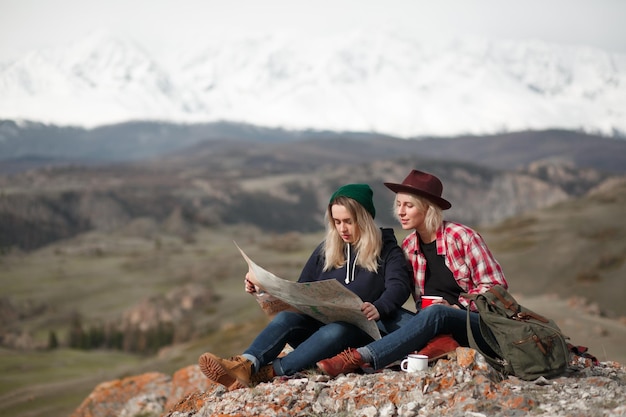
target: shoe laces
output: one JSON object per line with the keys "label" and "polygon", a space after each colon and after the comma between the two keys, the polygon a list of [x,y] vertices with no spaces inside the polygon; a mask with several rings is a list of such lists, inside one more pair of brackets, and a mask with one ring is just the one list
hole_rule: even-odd
{"label": "shoe laces", "polygon": [[238,355],[236,356],[231,357],[227,360],[234,362],[242,363],[242,364],[249,360],[240,355]]}
{"label": "shoe laces", "polygon": [[233,356],[226,360],[226,361],[233,363],[232,368],[231,370],[235,370],[235,369],[251,367],[252,365],[251,361],[250,361],[246,358],[240,355],[236,356]]}
{"label": "shoe laces", "polygon": [[361,363],[360,357],[356,356],[359,354],[353,349],[346,349],[339,354],[339,357],[347,364],[353,365],[358,367]]}
{"label": "shoe laces", "polygon": [[272,364],[269,365],[266,365],[261,367],[258,372],[251,375],[251,382],[267,382],[274,378],[275,374]]}

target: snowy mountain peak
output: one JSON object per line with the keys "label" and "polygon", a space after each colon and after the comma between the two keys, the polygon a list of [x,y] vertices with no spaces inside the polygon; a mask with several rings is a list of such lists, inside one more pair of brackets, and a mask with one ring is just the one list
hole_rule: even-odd
{"label": "snowy mountain peak", "polygon": [[93,126],[137,119],[188,122],[231,120],[266,126],[293,129],[316,129],[372,131],[402,136],[478,134],[529,129],[560,128],[577,129],[610,135],[626,133],[626,57],[587,47],[562,46],[538,41],[518,42],[506,41],[496,42],[475,38],[452,39],[428,42],[389,31],[360,31],[344,35],[302,40],[279,35],[267,35],[224,42],[216,39],[197,39],[156,57],[131,39],[100,31],[65,47],[35,52],[0,68],[0,118],[34,120],[48,123]]}

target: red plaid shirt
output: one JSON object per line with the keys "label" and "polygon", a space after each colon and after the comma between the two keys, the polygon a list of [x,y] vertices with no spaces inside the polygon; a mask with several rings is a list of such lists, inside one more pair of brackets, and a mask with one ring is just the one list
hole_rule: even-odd
{"label": "red plaid shirt", "polygon": [[[445,264],[451,271],[457,283],[464,292],[470,294],[476,294],[484,292],[493,286],[499,284],[508,289],[508,285],[500,265],[495,259],[479,233],[468,227],[454,222],[444,221],[442,225],[437,232],[436,242],[437,254],[445,256]],[[414,231],[403,240],[402,247],[414,271],[415,291],[414,298],[417,300],[424,290],[426,271],[426,259],[420,249],[418,236]],[[471,304],[465,297],[459,297],[459,303],[467,308]],[[472,304],[471,309],[475,309]]]}

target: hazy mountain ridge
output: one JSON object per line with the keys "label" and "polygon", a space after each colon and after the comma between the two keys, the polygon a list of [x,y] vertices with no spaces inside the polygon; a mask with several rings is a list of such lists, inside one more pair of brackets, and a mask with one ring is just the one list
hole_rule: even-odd
{"label": "hazy mountain ridge", "polygon": [[[129,163],[118,163],[88,168],[77,164],[33,170],[0,178],[0,214],[3,218],[0,246],[31,249],[90,230],[113,231],[148,221],[152,231],[169,224],[170,232],[183,238],[193,235],[194,228],[247,223],[271,232],[301,231],[308,232],[322,230],[321,215],[328,195],[338,186],[346,182],[367,182],[373,186],[381,224],[393,225],[394,221],[388,208],[390,195],[381,183],[393,179],[400,181],[413,167],[438,174],[446,185],[444,195],[454,203],[448,214],[453,219],[473,225],[491,224],[502,219],[582,195],[614,175],[600,169],[626,155],[626,141],[582,136],[579,141],[570,141],[574,132],[543,132],[552,152],[543,152],[544,157],[532,159],[534,153],[524,153],[514,162],[508,146],[493,146],[518,142],[514,138],[488,138],[474,142],[475,150],[483,158],[462,159],[464,138],[441,141],[448,146],[438,158],[431,156],[421,142],[390,138],[335,136],[327,132],[321,138],[314,136],[300,140],[265,142],[243,139],[208,140],[163,157]],[[591,168],[577,165],[578,148],[585,152],[590,144],[607,145],[602,157]],[[509,170],[493,166],[499,155],[506,155]]]}
{"label": "hazy mountain ridge", "polygon": [[[86,165],[130,161],[161,157],[169,154],[202,162],[198,156],[207,152],[208,147],[219,149],[236,148],[242,139],[248,144],[244,147],[275,146],[263,154],[270,161],[275,159],[274,153],[292,149],[292,157],[305,154],[305,143],[309,152],[323,151],[330,160],[391,157],[415,153],[427,158],[464,161],[493,167],[499,169],[509,169],[527,165],[541,159],[558,159],[583,168],[594,168],[602,171],[618,173],[626,172],[626,141],[577,132],[559,130],[514,132],[482,136],[466,136],[443,138],[424,138],[417,140],[405,140],[390,136],[363,132],[340,132],[313,130],[295,131],[236,123],[222,122],[189,125],[158,122],[132,122],[89,129],[73,127],[64,127],[33,122],[18,122],[6,120],[0,122],[0,173],[13,173],[40,166],[66,165],[70,163]],[[344,145],[334,148],[330,141],[344,139]],[[325,141],[321,146],[315,141]]]}
{"label": "hazy mountain ridge", "polygon": [[303,131],[293,131],[276,128],[270,128],[240,123],[220,122],[196,124],[180,124],[160,122],[132,122],[103,126],[92,129],[52,125],[36,122],[18,122],[10,120],[0,120],[0,161],[49,158],[52,163],[54,159],[73,160],[77,163],[91,163],[131,161],[161,156],[173,152],[210,140],[233,141],[245,140],[251,143],[280,143],[312,138],[316,139],[346,137],[354,139],[379,138],[384,135],[355,132]]}
{"label": "hazy mountain ridge", "polygon": [[0,118],[42,121],[47,123],[94,126],[132,120],[203,122],[225,120],[292,129],[380,132],[402,137],[430,135],[441,136],[552,128],[578,129],[610,135],[626,133],[626,57],[587,47],[574,47],[538,42],[493,42],[472,38],[429,44],[392,32],[370,33],[363,32],[337,38],[301,39],[270,36],[219,43],[202,40],[181,45],[168,62],[161,61],[133,41],[99,33],[66,47],[35,52],[0,69]]}

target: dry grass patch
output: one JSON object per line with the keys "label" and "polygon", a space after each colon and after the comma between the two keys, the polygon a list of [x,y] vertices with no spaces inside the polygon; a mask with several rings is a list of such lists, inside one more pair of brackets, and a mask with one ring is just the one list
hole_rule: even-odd
{"label": "dry grass patch", "polygon": [[580,283],[587,284],[598,283],[602,280],[600,275],[596,272],[592,271],[580,271],[576,276],[576,281]]}
{"label": "dry grass patch", "polygon": [[588,231],[584,231],[580,233],[582,238],[598,242],[609,241],[620,238],[622,231],[621,229],[614,227],[607,227],[596,230]]}

